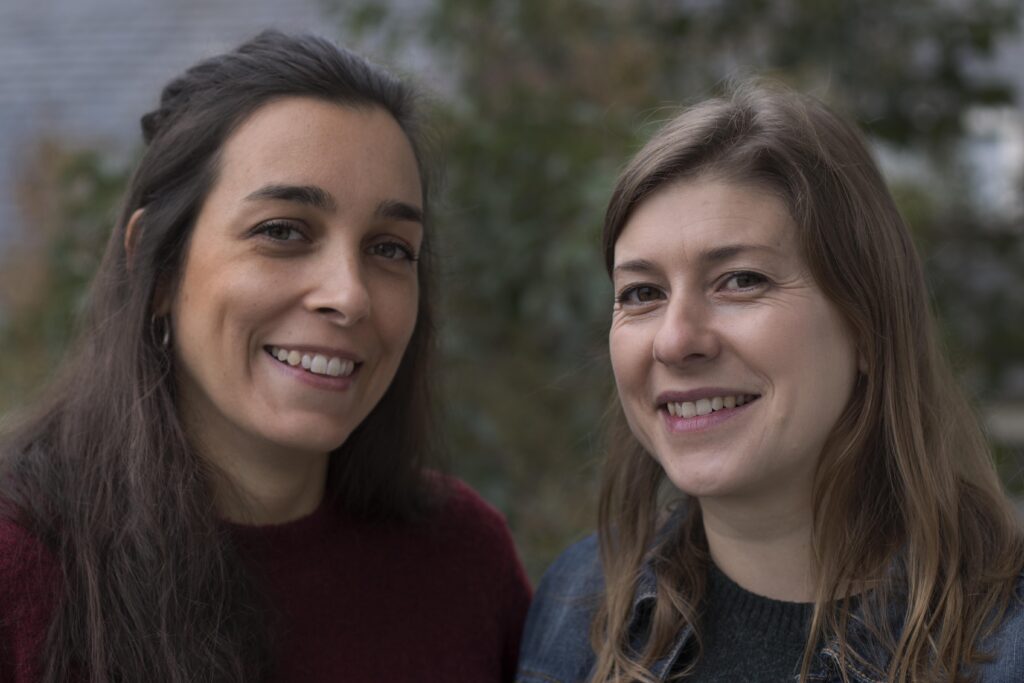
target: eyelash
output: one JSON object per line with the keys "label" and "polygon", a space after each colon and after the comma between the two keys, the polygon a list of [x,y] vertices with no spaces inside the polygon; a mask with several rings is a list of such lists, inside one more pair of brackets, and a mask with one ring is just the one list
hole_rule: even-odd
{"label": "eyelash", "polygon": [[[390,260],[406,260],[410,262],[417,262],[419,258],[410,247],[396,240],[387,240],[370,245],[367,249],[369,252]],[[402,257],[387,256],[377,251],[381,247],[392,247],[401,253]]]}
{"label": "eyelash", "polygon": [[[417,262],[419,257],[410,247],[399,241],[392,239],[373,243],[366,248],[367,253],[387,259],[387,260]],[[295,239],[274,237],[270,233],[275,230],[287,230],[300,236],[303,241],[309,241],[304,231],[291,222],[280,220],[273,220],[256,226],[250,233],[262,237],[274,243],[283,244],[299,241]],[[389,247],[397,251],[400,255],[388,255],[380,250]]]}
{"label": "eyelash", "polygon": [[294,224],[286,221],[277,220],[264,223],[257,226],[252,230],[252,234],[261,236],[271,241],[281,243],[291,242],[296,240],[285,238],[271,237],[270,232],[276,229],[283,229],[297,234],[301,236],[303,240],[308,239],[303,231]]}
{"label": "eyelash", "polygon": [[762,274],[752,271],[736,271],[728,274],[723,281],[723,285],[728,282],[740,277],[748,277],[756,280],[755,284],[744,287],[739,287],[736,289],[730,291],[747,291],[762,286],[767,283],[767,278]]}
{"label": "eyelash", "polygon": [[[656,285],[645,283],[638,283],[625,288],[618,293],[615,298],[615,304],[625,306],[644,306],[664,297],[662,290]],[[727,274],[721,281],[721,288],[728,292],[747,292],[763,286],[768,282],[767,277],[754,271],[736,271]],[[751,278],[755,280],[754,284],[732,288],[724,287],[727,283],[741,277]],[[644,301],[634,301],[634,297],[642,290],[651,290],[657,297]]]}
{"label": "eyelash", "polygon": [[619,305],[628,306],[642,306],[650,303],[653,301],[632,301],[631,299],[641,290],[650,290],[661,295],[661,290],[655,285],[641,283],[629,286],[619,292],[615,298],[615,303]]}

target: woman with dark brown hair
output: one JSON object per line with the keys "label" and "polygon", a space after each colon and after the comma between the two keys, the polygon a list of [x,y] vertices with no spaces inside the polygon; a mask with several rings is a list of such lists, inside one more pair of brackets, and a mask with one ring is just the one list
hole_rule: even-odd
{"label": "woman with dark brown hair", "polygon": [[268,32],[230,52],[201,62],[166,85],[159,108],[141,119],[147,148],[131,182],[70,358],[38,405],[4,438],[0,489],[0,679],[6,682],[123,681],[510,681],[530,590],[501,517],[462,484],[437,472],[428,369],[432,346],[431,265],[427,172],[413,94],[408,87],[376,66],[319,38]]}
{"label": "woman with dark brown hair", "polygon": [[608,342],[621,410],[611,426],[596,535],[570,548],[545,575],[530,611],[517,680],[524,683],[660,681],[981,681],[985,683],[1024,681],[1024,624],[1020,578],[1024,555],[1021,527],[998,479],[977,419],[957,389],[938,344],[919,258],[905,225],[859,132],[818,101],[779,87],[749,82],[684,111],[656,134],[622,172],[606,213],[603,251],[616,296]]}

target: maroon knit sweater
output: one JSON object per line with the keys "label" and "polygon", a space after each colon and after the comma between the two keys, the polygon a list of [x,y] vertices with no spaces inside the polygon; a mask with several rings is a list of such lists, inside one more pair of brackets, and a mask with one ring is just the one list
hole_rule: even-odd
{"label": "maroon knit sweater", "polygon": [[[462,483],[453,482],[451,495],[435,519],[414,525],[358,523],[323,507],[306,518],[280,525],[259,527],[232,526],[237,539],[263,577],[274,609],[280,612],[274,681],[281,683],[352,681],[486,683],[513,680],[521,630],[531,592],[503,518]],[[9,521],[0,521],[0,681],[7,683],[37,683],[42,643],[52,614],[58,573],[54,559],[29,532]]]}

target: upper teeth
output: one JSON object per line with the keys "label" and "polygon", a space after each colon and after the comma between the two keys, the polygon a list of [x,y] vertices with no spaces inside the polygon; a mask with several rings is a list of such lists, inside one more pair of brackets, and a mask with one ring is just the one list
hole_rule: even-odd
{"label": "upper teeth", "polygon": [[327,357],[321,354],[310,354],[275,346],[270,348],[271,354],[279,360],[292,366],[299,366],[314,374],[326,375],[335,377],[352,375],[356,363],[352,360],[343,359],[336,357]]}
{"label": "upper teeth", "polygon": [[700,399],[694,402],[667,402],[667,409],[670,415],[676,417],[690,418],[700,415],[706,415],[724,408],[732,408],[743,405],[753,400],[756,396],[743,394]]}

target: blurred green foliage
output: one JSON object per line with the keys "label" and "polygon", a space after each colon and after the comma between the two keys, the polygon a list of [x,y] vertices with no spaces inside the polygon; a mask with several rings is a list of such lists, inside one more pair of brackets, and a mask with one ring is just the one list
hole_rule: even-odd
{"label": "blurred green foliage", "polygon": [[[1021,365],[1024,261],[1020,222],[978,217],[966,195],[954,152],[962,137],[963,114],[969,106],[1010,102],[1008,85],[976,76],[999,37],[1017,26],[1018,3],[981,0],[953,3],[936,0],[834,0],[622,0],[613,4],[586,0],[442,0],[418,4],[322,0],[336,18],[343,41],[357,49],[416,69],[440,95],[432,107],[447,178],[433,226],[443,261],[442,373],[446,437],[457,471],[506,513],[534,578],[561,548],[593,527],[601,420],[613,392],[605,345],[612,296],[597,248],[603,211],[618,169],[648,134],[677,108],[713,93],[723,79],[748,73],[769,74],[819,95],[858,119],[874,138],[924,159],[947,182],[937,187],[903,180],[894,188],[922,246],[947,335],[973,388],[983,396],[998,396],[1007,367]],[[96,156],[73,156],[61,181],[61,221],[72,229],[44,254],[51,278],[44,302],[12,318],[0,340],[8,352],[0,362],[0,410],[15,404],[56,355],[111,218],[123,170],[107,170]],[[11,373],[23,350],[44,340],[47,361],[31,372]]]}
{"label": "blurred green foliage", "polygon": [[28,246],[0,261],[5,288],[32,289],[5,302],[9,318],[0,328],[0,347],[7,352],[0,354],[0,415],[29,401],[35,391],[61,360],[76,320],[88,296],[88,286],[97,267],[114,221],[114,214],[128,177],[128,162],[115,160],[98,150],[67,150],[51,139],[39,145],[32,181],[43,188],[36,198],[40,206],[28,207],[34,239],[26,240]]}
{"label": "blurred green foliage", "polygon": [[[1005,83],[978,78],[979,66],[1000,37],[1017,26],[1018,3],[1006,2],[751,0],[597,2],[593,0],[437,0],[419,9],[388,9],[388,3],[324,1],[335,9],[351,43],[405,65],[409,54],[426,55],[420,69],[445,96],[437,106],[437,124],[444,137],[449,186],[436,225],[448,263],[444,353],[450,440],[458,469],[507,513],[534,576],[570,540],[592,528],[601,419],[612,389],[605,348],[611,297],[598,246],[603,211],[618,169],[648,134],[678,106],[709,96],[727,78],[764,73],[820,95],[861,122],[870,135],[901,152],[921,156],[951,186],[931,187],[904,181],[897,193],[919,237],[950,340],[978,392],[992,396],[1007,364],[1020,358],[1024,298],[1017,297],[1024,274],[1019,225],[990,220],[982,227],[968,202],[950,202],[949,197],[967,197],[955,156],[967,107],[1011,102],[1013,94]],[[1008,274],[997,286],[982,287],[984,273]],[[972,312],[969,324],[961,324],[963,308]]]}

